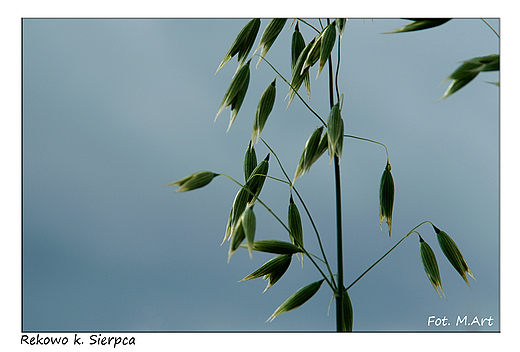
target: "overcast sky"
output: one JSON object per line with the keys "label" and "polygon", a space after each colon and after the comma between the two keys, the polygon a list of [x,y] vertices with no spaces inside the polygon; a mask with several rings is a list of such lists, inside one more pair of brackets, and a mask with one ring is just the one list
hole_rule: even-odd
{"label": "overcast sky", "polygon": [[[211,170],[243,180],[242,165],[259,97],[276,75],[267,64],[252,62],[249,89],[236,121],[228,133],[229,108],[212,122],[237,66],[235,58],[215,75],[215,71],[247,19],[25,19],[23,25],[23,326],[26,331],[330,331],[335,329],[334,302],[327,316],[332,291],[325,285],[306,305],[266,323],[273,311],[296,290],[321,276],[308,260],[302,268],[295,259],[284,277],[264,294],[265,280],[239,281],[273,256],[255,252],[251,261],[246,250],[238,250],[227,264],[228,242],[221,246],[229,211],[238,187],[222,176],[203,189],[177,194],[164,185],[199,170]],[[387,144],[396,190],[392,236],[380,232],[378,214],[379,181],[387,159],[382,146],[346,138],[341,165],[343,194],[345,285],[350,283],[416,225],[429,219],[456,241],[476,279],[470,289],[442,254],[430,224],[417,229],[436,254],[446,298],[438,298],[420,263],[418,235],[412,235],[349,290],[354,310],[355,331],[496,331],[500,329],[499,300],[499,88],[484,81],[499,81],[498,72],[484,73],[448,99],[438,102],[449,83],[438,86],[463,60],[499,52],[499,39],[481,19],[456,19],[436,28],[413,33],[381,34],[408,22],[400,19],[349,19],[341,45],[340,89],[345,96],[342,114],[347,133]],[[307,137],[321,124],[296,98],[286,112],[288,86],[278,78],[276,102],[262,135],[277,154],[292,177]],[[333,169],[325,155],[295,184],[319,228],[328,259],[336,266]],[[286,222],[289,191],[287,185],[267,179],[260,198]],[[285,77],[290,76],[290,20],[266,57]],[[263,207],[255,206],[258,239],[289,239],[283,228]],[[316,70],[311,69],[312,106],[325,120],[329,111],[326,73],[315,80]],[[316,238],[298,200],[303,223],[307,251],[319,254]],[[456,326],[457,317],[493,318],[493,326]],[[429,317],[447,317],[452,325],[443,327],[427,326]],[[273,157],[268,171],[273,177],[284,178]],[[257,158],[263,159],[269,150],[260,142],[256,146]],[[315,32],[300,24],[306,42],[311,40]],[[499,20],[487,20],[499,32]],[[259,36],[269,21],[262,19]]]}

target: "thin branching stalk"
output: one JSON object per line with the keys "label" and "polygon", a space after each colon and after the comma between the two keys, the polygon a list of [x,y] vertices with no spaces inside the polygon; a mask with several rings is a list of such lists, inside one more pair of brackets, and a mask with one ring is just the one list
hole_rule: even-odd
{"label": "thin branching stalk", "polygon": [[307,25],[313,29],[317,32],[320,33],[320,30],[319,30],[311,24],[306,21],[302,19],[298,18],[297,20]]}
{"label": "thin branching stalk", "polygon": [[495,33],[498,38],[500,38],[500,36],[496,30],[484,19],[482,17],[482,21],[485,22],[488,27],[492,29],[491,30]]}
{"label": "thin branching stalk", "polygon": [[411,230],[402,238],[389,250],[381,257],[366,270],[355,280],[345,289],[347,290],[349,289],[355,284],[366,274],[382,260],[390,253],[406,238],[412,233],[416,232],[415,230],[419,227],[426,223],[432,223],[429,221],[423,221],[418,225],[416,226]]}
{"label": "thin branching stalk", "polygon": [[338,59],[336,71],[335,83],[337,99],[338,101],[340,100],[339,81],[339,74],[341,58],[340,54],[341,52],[341,36],[338,36],[338,45],[337,49],[338,55]]}
{"label": "thin branching stalk", "polygon": [[278,74],[280,78],[282,78],[295,93],[309,110],[321,121],[324,126],[326,126],[326,124],[324,120],[319,116],[301,96],[297,91],[283,75],[272,65],[269,61],[259,54],[253,54],[260,57]]}
{"label": "thin branching stalk", "polygon": [[289,182],[291,189],[291,193],[293,189],[302,204],[307,215],[310,221],[316,235],[318,242],[323,258],[323,260],[319,259],[326,265],[332,280],[333,289],[336,290],[336,285],[331,268],[328,261],[324,250],[319,232],[311,214],[304,201],[298,191],[293,185],[291,181],[276,153],[261,136],[260,138],[261,140],[275,157],[282,171]]}
{"label": "thin branching stalk", "polygon": [[[338,284],[336,292],[336,325],[337,331],[344,331],[344,320],[343,297],[344,290],[343,289],[343,260],[342,227],[341,181],[339,159],[338,155],[335,153],[334,158],[335,186],[336,196],[336,215],[337,249],[337,264],[338,268],[337,270]],[[331,110],[334,105],[334,92],[332,57],[329,56],[328,61],[329,83],[329,99]],[[330,20],[327,18],[327,24],[330,25]]]}
{"label": "thin branching stalk", "polygon": [[382,143],[377,141],[366,138],[350,135],[344,135],[344,137],[349,138],[351,138],[366,141],[381,145],[382,146],[385,148],[387,157],[387,161],[389,161],[389,154],[388,149],[385,144]]}
{"label": "thin branching stalk", "polygon": [[[332,290],[336,287],[329,280],[327,275],[325,274],[314,260],[309,252],[308,252],[303,248],[301,248],[304,254],[308,256],[311,261],[320,273]],[[290,231],[286,224],[259,198],[257,196],[256,201],[266,208],[267,211],[272,214],[275,218],[285,229],[289,234]],[[220,175],[225,177],[229,179],[238,185],[242,188],[245,186],[230,176],[222,173],[218,175]],[[254,195],[249,189],[245,188],[247,192],[254,196]],[[285,181],[279,180],[281,181],[285,183]],[[261,176],[266,176],[265,174]]]}

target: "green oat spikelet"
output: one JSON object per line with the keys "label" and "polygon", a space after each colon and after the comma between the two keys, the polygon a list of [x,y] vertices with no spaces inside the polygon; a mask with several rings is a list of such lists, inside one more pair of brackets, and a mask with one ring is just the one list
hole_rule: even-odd
{"label": "green oat spikelet", "polygon": [[391,237],[392,217],[394,199],[394,195],[395,191],[393,178],[391,172],[391,167],[388,160],[380,182],[379,197],[379,217],[381,230],[382,232],[382,227],[383,219],[386,218],[387,226],[388,224],[389,237]]}
{"label": "green oat spikelet", "polygon": [[189,191],[203,187],[210,183],[214,177],[219,176],[219,174],[209,171],[202,171],[191,174],[185,177],[180,180],[170,183],[164,186],[180,186],[175,192],[184,192]]}
{"label": "green oat spikelet", "polygon": [[[319,152],[318,148],[320,144],[322,134],[324,127],[320,126],[313,132],[309,138],[306,143],[298,164],[295,174],[293,178],[293,184],[296,179],[300,177],[309,170],[312,165],[319,157]],[[326,149],[321,152],[323,153]]]}
{"label": "green oat spikelet", "polygon": [[336,20],[336,25],[339,37],[342,38],[348,19],[344,18],[339,18],[337,19]]}
{"label": "green oat spikelet", "polygon": [[275,254],[293,254],[302,252],[302,250],[293,244],[288,242],[276,240],[261,240],[253,242],[253,250],[263,252]]}
{"label": "green oat spikelet", "polygon": [[253,211],[253,206],[249,206],[243,213],[240,220],[241,221],[245,236],[250,257],[252,260],[252,254],[255,234],[256,226],[256,219],[255,215]]}
{"label": "green oat spikelet", "polygon": [[246,93],[249,84],[250,76],[250,60],[243,66],[242,66],[234,76],[229,87],[225,94],[221,104],[215,118],[215,122],[216,121],[220,113],[225,109],[230,106],[231,110],[230,123],[229,121],[228,132],[237,115]]}
{"label": "green oat spikelet", "polygon": [[312,46],[310,49],[305,59],[304,65],[303,65],[301,69],[300,74],[303,74],[303,72],[313,66],[320,58],[321,48],[323,36],[322,35],[323,32],[314,37],[315,38],[310,42],[314,44]]}
{"label": "green oat spikelet", "polygon": [[440,297],[445,296],[443,291],[441,279],[439,270],[436,258],[434,253],[430,246],[423,239],[419,234],[419,246],[421,261],[428,278],[436,291]]}
{"label": "green oat spikelet", "polygon": [[277,282],[284,274],[287,270],[291,263],[292,255],[288,254],[283,254],[275,257],[271,259],[264,264],[258,269],[241,280],[239,282],[245,281],[262,277],[264,277],[264,280],[269,280],[267,287],[265,288],[263,292],[267,290]]}
{"label": "green oat spikelet", "polygon": [[246,183],[251,174],[256,167],[257,165],[257,159],[255,149],[252,141],[250,141],[244,157],[244,167],[243,165],[244,173],[244,180]]}
{"label": "green oat spikelet", "polygon": [[247,181],[245,186],[250,190],[247,203],[251,204],[255,202],[260,193],[268,173],[269,165],[269,157],[270,153],[268,153],[264,160],[258,164],[254,170],[252,171],[251,175]]}
{"label": "green oat spikelet", "polygon": [[290,203],[288,209],[288,221],[289,233],[291,242],[299,248],[303,249],[303,232],[301,218],[300,214],[294,201],[292,195],[290,197]]}
{"label": "green oat spikelet", "polygon": [[467,279],[466,273],[469,274],[476,282],[476,280],[458,247],[451,237],[445,232],[439,229],[434,225],[432,225],[437,235],[438,242],[445,256],[455,269],[461,276],[469,287],[471,288]]}
{"label": "green oat spikelet", "polygon": [[308,81],[309,87],[308,85],[307,91],[310,100],[310,79],[309,72],[308,68],[304,69],[303,67],[305,63],[307,56],[309,52],[312,48],[315,42],[315,38],[309,42],[301,52],[297,60],[292,69],[292,76],[289,91],[287,97],[289,97],[288,105],[286,109],[289,107],[301,85],[303,83]]}
{"label": "green oat spikelet", "polygon": [[299,25],[297,21],[291,40],[291,70],[295,68],[293,67],[295,66],[302,51],[305,47],[305,42],[303,37],[300,31],[299,30]]}
{"label": "green oat spikelet", "polygon": [[325,28],[322,33],[322,43],[320,47],[319,65],[318,72],[316,78],[317,79],[321,73],[321,72],[331,53],[335,43],[336,35],[336,22],[334,21]]}
{"label": "green oat spikelet", "polygon": [[339,106],[339,104],[335,104],[330,111],[327,123],[328,141],[328,146],[330,158],[330,163],[336,154],[341,160],[343,144],[344,134],[344,124]]}
{"label": "green oat spikelet", "polygon": [[[293,33],[291,44],[291,68],[293,77],[294,77],[295,69],[297,65],[300,55],[305,48],[306,47],[304,39],[299,29],[298,22],[297,22],[295,27],[295,31]],[[306,88],[307,94],[310,101],[310,75],[308,69],[301,78]],[[301,71],[301,66],[298,70],[297,72]],[[301,83],[299,81],[298,89]]]}
{"label": "green oat spikelet", "polygon": [[238,69],[242,66],[253,45],[259,30],[260,26],[260,19],[256,18],[251,20],[244,26],[235,39],[231,47],[220,64],[215,74],[228,62],[236,55],[238,54],[238,58],[239,64]]}
{"label": "green oat spikelet", "polygon": [[261,55],[258,61],[256,67],[267,53],[270,48],[278,36],[285,25],[287,18],[274,18],[269,22],[264,31],[260,40],[259,46],[256,50],[262,46]]}
{"label": "green oat spikelet", "polygon": [[264,127],[268,117],[272,110],[274,105],[276,94],[276,77],[271,83],[265,90],[262,95],[258,104],[255,116],[251,140],[257,142]]}
{"label": "green oat spikelet", "polygon": [[233,232],[232,236],[231,237],[230,245],[228,255],[228,264],[229,262],[231,257],[236,251],[245,238],[245,233],[242,221],[239,220],[236,227]]}
{"label": "green oat spikelet", "polygon": [[225,235],[223,241],[221,245],[225,242],[234,231],[237,224],[239,220],[247,205],[248,200],[250,195],[246,186],[243,186],[237,193],[234,199],[230,212],[226,229]]}
{"label": "green oat spikelet", "polygon": [[407,20],[414,21],[405,25],[395,29],[389,32],[385,32],[384,34],[397,33],[415,31],[427,29],[439,26],[449,21],[449,18],[411,18]]}
{"label": "green oat spikelet", "polygon": [[267,322],[274,320],[278,316],[284,313],[299,307],[305,303],[317,293],[323,283],[324,279],[322,279],[311,283],[301,288],[292,295],[276,309],[274,313],[270,316]]}
{"label": "green oat spikelet", "polygon": [[498,54],[491,54],[491,55],[480,57],[476,57],[465,61],[448,77],[440,84],[452,79],[452,81],[443,95],[440,99],[441,101],[451,95],[472,81],[480,72],[495,71],[499,70],[499,60],[500,58]]}

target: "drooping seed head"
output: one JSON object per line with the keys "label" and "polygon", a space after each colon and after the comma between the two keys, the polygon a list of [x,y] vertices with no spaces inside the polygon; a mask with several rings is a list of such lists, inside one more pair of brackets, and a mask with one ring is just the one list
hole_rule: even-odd
{"label": "drooping seed head", "polygon": [[234,76],[229,87],[225,94],[221,104],[215,118],[215,121],[223,110],[230,106],[231,108],[231,113],[230,122],[228,127],[228,131],[233,123],[237,115],[246,93],[249,84],[250,76],[250,60],[243,66],[242,66]]}
{"label": "drooping seed head", "polygon": [[255,202],[260,193],[262,188],[265,181],[266,175],[268,174],[269,164],[269,152],[264,160],[258,164],[256,168],[252,172],[249,178],[246,183],[245,187],[247,187],[250,191],[248,199],[248,203],[251,204]]}
{"label": "drooping seed head", "polygon": [[264,127],[268,117],[272,110],[274,105],[276,94],[276,89],[275,85],[276,77],[269,86],[265,90],[262,95],[258,104],[255,116],[253,128],[252,136],[251,140],[257,142]]}
{"label": "drooping seed head", "polygon": [[[420,241],[419,246],[421,261],[428,278],[436,291],[441,297],[444,296],[440,274],[438,266],[435,255],[433,251],[429,245],[423,239],[419,234]],[[440,295],[442,291],[442,296]]]}
{"label": "drooping seed head", "polygon": [[321,34],[322,38],[322,43],[320,47],[319,66],[318,72],[316,78],[317,79],[321,72],[331,53],[335,43],[336,35],[336,25],[335,20],[325,28]]}
{"label": "drooping seed head", "polygon": [[228,255],[228,264],[229,262],[231,257],[236,251],[245,238],[245,233],[243,225],[241,221],[240,220],[237,224],[236,228],[235,228],[231,237],[230,245]]}
{"label": "drooping seed head", "polygon": [[332,108],[329,114],[327,125],[328,145],[330,157],[330,163],[336,154],[341,159],[343,145],[344,133],[344,122],[341,116],[341,112],[338,103],[332,107]]}
{"label": "drooping seed head", "polygon": [[275,254],[293,254],[298,253],[303,251],[293,244],[288,242],[276,240],[260,240],[253,243],[253,250],[258,251]]}
{"label": "drooping seed head", "polygon": [[258,61],[257,67],[261,60],[265,56],[272,45],[283,28],[287,20],[286,18],[274,18],[269,22],[264,31],[260,40],[258,48],[262,47],[261,56]]}
{"label": "drooping seed head", "polygon": [[292,36],[291,45],[291,70],[293,70],[302,51],[305,47],[305,42],[303,37],[300,31],[299,30],[298,22],[297,22]]}
{"label": "drooping seed head", "polygon": [[309,51],[305,59],[304,65],[301,69],[300,74],[303,74],[304,70],[305,70],[311,67],[319,60],[320,56],[322,41],[323,37],[322,37],[321,33],[316,36],[312,46]]}
{"label": "drooping seed head", "polygon": [[267,321],[272,321],[276,317],[284,313],[299,307],[305,303],[317,293],[325,279],[321,279],[321,280],[313,282],[301,288],[292,295],[276,309],[274,313],[271,315]]}
{"label": "drooping seed head", "polygon": [[279,255],[271,259],[254,272],[250,274],[240,281],[245,281],[257,278],[264,277],[265,280],[269,280],[268,284],[264,291],[264,292],[276,283],[284,274],[287,270],[291,262],[292,255],[282,254],[284,255]]}
{"label": "drooping seed head", "polygon": [[413,21],[413,22],[385,33],[397,33],[414,31],[427,29],[442,25],[451,19],[443,18],[433,18],[429,19],[425,18],[418,18],[416,19],[408,19]]}
{"label": "drooping seed head", "polygon": [[256,225],[256,218],[254,213],[252,207],[248,207],[242,214],[240,219],[244,232],[250,257],[252,258],[252,254],[255,235]]}
{"label": "drooping seed head", "polygon": [[237,193],[234,199],[230,212],[226,229],[226,232],[222,244],[228,239],[230,235],[234,232],[238,222],[247,205],[248,199],[250,195],[248,188],[244,185]]}
{"label": "drooping seed head", "polygon": [[466,274],[469,274],[476,282],[476,280],[458,247],[451,237],[445,232],[439,229],[434,225],[432,225],[437,235],[438,242],[441,249],[448,260],[465,281],[467,285],[471,288],[467,279]]}
{"label": "drooping seed head", "polygon": [[238,54],[239,68],[244,62],[252,47],[260,27],[260,19],[256,18],[251,20],[244,26],[235,39],[229,50],[220,64],[216,72],[217,73],[225,64],[231,60],[231,58]]}
{"label": "drooping seed head", "polygon": [[292,194],[290,198],[290,203],[288,209],[288,223],[290,239],[293,244],[302,249],[303,249],[303,231],[302,227],[301,218],[298,210],[296,205],[293,200]]}
{"label": "drooping seed head", "polygon": [[318,147],[320,144],[322,132],[324,127],[321,126],[313,132],[309,138],[306,143],[296,170],[293,180],[293,182],[299,177],[309,170],[314,162],[319,158],[318,153]]}
{"label": "drooping seed head", "polygon": [[388,226],[389,236],[391,236],[392,218],[393,207],[395,190],[394,189],[394,183],[393,178],[391,172],[391,167],[388,161],[385,169],[381,178],[380,184],[379,195],[379,217],[381,230],[382,232],[382,222],[385,217]]}
{"label": "drooping seed head", "polygon": [[287,108],[288,108],[294,98],[302,83],[306,81],[306,87],[308,82],[307,92],[310,100],[310,83],[309,72],[308,68],[303,69],[308,53],[312,48],[315,42],[315,38],[309,42],[301,52],[295,65],[293,66],[292,71],[291,86],[288,93],[289,101]]}
{"label": "drooping seed head", "polygon": [[244,157],[244,181],[247,182],[252,172],[256,167],[257,165],[257,159],[255,149],[252,141],[250,141]]}
{"label": "drooping seed head", "polygon": [[167,184],[166,186],[180,186],[175,192],[182,192],[189,191],[203,187],[210,183],[214,177],[218,176],[219,174],[209,171],[202,171],[191,174],[185,177],[180,180]]}
{"label": "drooping seed head", "polygon": [[451,95],[469,83],[481,72],[499,70],[499,54],[492,54],[484,57],[476,57],[465,61],[448,77],[444,80],[441,84],[449,80],[453,80],[442,97],[440,98],[441,100]]}
{"label": "drooping seed head", "polygon": [[342,38],[348,19],[344,18],[340,18],[336,19],[337,32],[338,32],[340,39]]}

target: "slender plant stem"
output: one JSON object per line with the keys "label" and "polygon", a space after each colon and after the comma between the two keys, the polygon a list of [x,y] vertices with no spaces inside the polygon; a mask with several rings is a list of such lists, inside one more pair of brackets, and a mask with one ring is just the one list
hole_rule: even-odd
{"label": "slender plant stem", "polygon": [[339,81],[339,74],[341,58],[340,54],[341,52],[341,36],[339,36],[338,39],[338,46],[337,50],[338,56],[338,60],[337,64],[335,82],[336,92],[338,103],[340,100]]}
{"label": "slender plant stem", "polygon": [[491,28],[492,31],[496,34],[499,39],[500,37],[500,36],[497,32],[486,20],[482,18],[482,21],[485,22],[488,27]]}
{"label": "slender plant stem", "polygon": [[261,55],[259,54],[253,54],[260,57],[278,74],[289,86],[296,94],[299,98],[310,111],[322,122],[322,124],[326,126],[325,122],[310,106],[301,96],[297,91],[283,75],[266,59]]}
{"label": "slender plant stem", "polygon": [[341,192],[339,159],[336,154],[334,158],[335,178],[336,200],[336,216],[337,238],[337,251],[338,273],[337,271],[338,279],[338,288],[336,296],[336,313],[337,331],[344,331],[343,286],[343,265],[342,222]]}
{"label": "slender plant stem", "polygon": [[366,138],[350,135],[344,135],[344,137],[356,139],[370,142],[381,145],[382,146],[385,148],[387,157],[387,161],[389,161],[389,154],[388,149],[385,144]]}
{"label": "slender plant stem", "polygon": [[308,208],[307,207],[301,196],[297,190],[292,183],[281,162],[276,153],[261,136],[260,138],[261,140],[275,157],[282,171],[289,182],[291,188],[296,194],[303,206],[314,230],[317,237],[318,243],[323,257],[323,261],[327,267],[332,280],[333,290],[337,289],[333,274],[328,261],[322,244],[320,235]]}
{"label": "slender plant stem", "polygon": [[374,267],[391,252],[406,238],[412,233],[416,232],[415,230],[422,225],[426,223],[432,223],[429,221],[424,221],[420,223],[420,224],[416,226],[411,230],[389,250],[381,257],[366,270],[355,280],[345,289],[347,290],[349,289]]}
{"label": "slender plant stem", "polygon": [[[341,182],[339,160],[338,156],[334,155],[335,188],[336,192],[336,215],[337,249],[337,264],[338,268],[337,270],[338,284],[336,292],[336,328],[338,332],[345,330],[343,300],[344,287],[343,282],[343,255],[342,232],[342,218],[341,195]],[[331,110],[334,105],[334,92],[333,75],[332,58],[330,55],[328,59],[329,83],[329,99]],[[331,21],[327,18],[327,26]]]}
{"label": "slender plant stem", "polygon": [[319,30],[311,24],[304,20],[300,18],[297,19],[297,20],[307,25],[313,29],[317,32],[320,33],[320,30]]}

